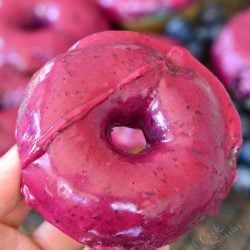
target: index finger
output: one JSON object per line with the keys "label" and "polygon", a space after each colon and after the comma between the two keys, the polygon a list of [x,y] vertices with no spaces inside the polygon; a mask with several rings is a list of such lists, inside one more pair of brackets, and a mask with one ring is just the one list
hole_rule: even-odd
{"label": "index finger", "polygon": [[16,146],[13,146],[5,155],[0,158],[0,219],[2,218],[18,205],[22,197],[21,198],[20,188],[21,174],[21,170],[19,164],[19,159]]}

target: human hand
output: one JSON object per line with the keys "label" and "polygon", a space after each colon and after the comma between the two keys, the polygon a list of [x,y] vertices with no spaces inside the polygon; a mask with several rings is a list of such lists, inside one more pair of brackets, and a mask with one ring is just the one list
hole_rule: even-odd
{"label": "human hand", "polygon": [[43,222],[34,232],[30,237],[27,236],[18,231],[18,228],[22,223],[30,211],[30,208],[25,204],[20,192],[20,184],[21,174],[16,146],[14,147],[0,159],[0,250],[41,250],[41,249],[48,250],[70,250],[81,249],[83,246],[66,235],[47,222]]}
{"label": "human hand", "polygon": [[[82,245],[61,232],[49,223],[45,221],[37,228],[31,236],[27,236],[18,231],[18,227],[20,226],[31,209],[25,204],[20,192],[21,169],[20,169],[18,156],[16,146],[14,146],[10,151],[0,158],[0,250],[41,250],[68,250],[83,249]],[[169,250],[169,247],[163,247],[158,250]]]}

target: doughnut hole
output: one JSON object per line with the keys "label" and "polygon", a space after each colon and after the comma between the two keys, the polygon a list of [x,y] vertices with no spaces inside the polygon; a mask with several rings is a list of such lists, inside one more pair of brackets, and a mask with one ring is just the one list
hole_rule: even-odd
{"label": "doughnut hole", "polygon": [[21,30],[28,31],[32,31],[44,29],[49,27],[50,26],[50,22],[48,20],[40,18],[34,17],[35,18],[31,18],[28,20],[24,20],[19,24],[18,25]]}
{"label": "doughnut hole", "polygon": [[24,11],[28,13],[22,16],[22,18],[17,20],[15,24],[17,28],[23,31],[29,32],[41,30],[49,28],[55,23],[59,16],[59,10],[56,6],[36,5],[35,5],[32,10],[33,11]]}
{"label": "doughnut hole", "polygon": [[11,100],[13,99],[9,96],[8,96],[2,95],[4,96],[0,96],[0,112],[3,111],[8,110],[6,109],[12,108],[16,106],[18,107],[18,105],[13,105],[15,100]]}
{"label": "doughnut hole", "polygon": [[[152,104],[157,100],[150,100],[150,98],[141,99],[138,95],[136,98],[130,98],[124,103],[119,103],[108,115],[106,123],[106,134],[107,140],[112,149],[113,150],[118,153],[133,156],[146,154],[154,150],[155,146],[164,141],[166,133],[165,128],[162,124],[162,121],[158,120],[162,118],[159,116],[160,110],[155,110]],[[114,106],[114,101],[113,103],[111,99],[109,104]],[[103,113],[107,113],[105,110]]]}
{"label": "doughnut hole", "polygon": [[120,151],[124,151],[125,153],[134,154],[138,154],[142,152],[146,149],[147,145],[147,142],[145,138],[144,134],[142,130],[138,128],[132,128],[124,126],[116,126],[118,127],[113,127],[110,132],[110,137],[115,148],[116,148]]}
{"label": "doughnut hole", "polygon": [[4,111],[6,109],[6,105],[5,104],[2,96],[0,94],[0,112]]}

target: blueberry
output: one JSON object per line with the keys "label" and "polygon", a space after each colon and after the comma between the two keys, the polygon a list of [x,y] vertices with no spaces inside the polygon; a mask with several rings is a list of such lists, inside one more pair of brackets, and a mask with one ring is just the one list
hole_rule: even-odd
{"label": "blueberry", "polygon": [[196,41],[197,39],[200,40],[202,42],[206,42],[210,41],[210,35],[208,31],[209,31],[207,27],[202,26],[198,26],[200,27],[197,27],[195,34]]}
{"label": "blueberry", "polygon": [[206,35],[210,42],[210,43],[214,40],[218,33],[221,29],[225,21],[226,21],[225,14],[224,10],[221,8],[222,7],[215,4],[209,3],[201,10],[198,20],[199,25],[206,29]]}
{"label": "blueberry", "polygon": [[204,44],[203,44],[199,41],[198,40],[194,40],[190,42],[187,46],[188,49],[194,57],[198,58],[197,59],[202,61],[204,58]]}
{"label": "blueberry", "polygon": [[195,31],[194,36],[194,37],[187,45],[187,47],[194,56],[198,59],[202,61],[204,61],[207,57],[208,59],[208,54],[209,48],[211,44],[211,40],[207,28],[202,26],[198,26]]}
{"label": "blueberry", "polygon": [[245,99],[240,102],[241,106],[243,109],[244,110],[249,114],[250,117],[250,97],[249,97]]}
{"label": "blueberry", "polygon": [[181,17],[175,17],[170,20],[167,23],[165,27],[165,33],[170,36],[184,43],[190,42],[193,38],[194,32],[194,30],[192,26],[185,18]]}
{"label": "blueberry", "polygon": [[238,172],[238,177],[235,184],[234,183],[234,188],[239,191],[245,191],[250,192],[250,168],[249,168],[244,165],[239,165]]}
{"label": "blueberry", "polygon": [[225,13],[222,7],[212,3],[207,3],[201,11],[198,18],[200,23],[206,26],[208,26],[224,22],[225,18]]}
{"label": "blueberry", "polygon": [[250,140],[250,116],[248,116],[244,113],[240,113],[241,121],[243,136],[244,139],[246,140]]}
{"label": "blueberry", "polygon": [[242,146],[239,153],[238,161],[241,163],[242,163],[246,164],[249,168],[250,170],[250,140],[246,140]]}
{"label": "blueberry", "polygon": [[209,27],[208,28],[207,33],[208,31],[208,36],[211,42],[214,41],[214,40],[218,35],[223,26],[223,24],[219,23],[214,23],[216,24],[212,25]]}

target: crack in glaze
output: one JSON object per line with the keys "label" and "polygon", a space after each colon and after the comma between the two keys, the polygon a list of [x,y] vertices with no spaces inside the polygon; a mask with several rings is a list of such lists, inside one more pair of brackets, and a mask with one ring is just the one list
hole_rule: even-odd
{"label": "crack in glaze", "polygon": [[[27,167],[30,163],[42,156],[46,151],[50,143],[56,138],[59,133],[73,124],[86,116],[89,112],[109,98],[113,94],[120,88],[124,86],[141,77],[150,71],[154,71],[154,67],[148,64],[145,64],[134,71],[130,74],[124,79],[119,82],[114,88],[112,88],[106,93],[100,95],[95,98],[88,104],[84,103],[81,104],[69,111],[62,117],[55,122],[45,133],[35,140],[35,141],[31,146],[23,161],[22,166],[23,169]],[[160,60],[158,64],[163,64]]]}

